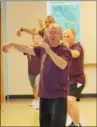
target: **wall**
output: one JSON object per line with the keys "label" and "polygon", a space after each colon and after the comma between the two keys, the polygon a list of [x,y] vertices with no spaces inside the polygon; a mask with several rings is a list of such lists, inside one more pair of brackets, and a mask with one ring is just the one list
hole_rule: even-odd
{"label": "wall", "polygon": [[94,63],[92,64],[96,63],[96,1],[83,1],[85,2],[81,2],[81,23],[80,21],[81,25],[81,35],[82,43],[84,47],[85,53],[85,63]]}
{"label": "wall", "polygon": [[83,1],[85,2],[81,2],[81,23],[80,21],[81,25],[81,34],[82,44],[84,48],[85,54],[85,59],[84,64],[85,62],[85,66],[86,82],[87,80],[86,86],[83,92],[84,93],[96,93],[96,69],[97,65],[96,58],[96,1]]}
{"label": "wall", "polygon": [[[42,18],[40,19],[44,20],[46,16],[46,2],[41,2],[43,1],[37,2],[32,1],[26,2],[22,2],[14,1],[16,2],[9,1],[11,2],[7,2],[6,7],[6,12],[7,16],[6,20],[7,26],[7,38],[8,42],[16,42],[25,44],[33,42],[32,41],[31,36],[30,36],[26,34],[22,34],[22,37],[20,38],[16,36],[16,32],[21,26],[24,27],[29,28],[38,27],[37,17],[38,18]],[[27,73],[27,59],[25,55],[24,57],[22,53],[15,52],[17,51],[11,52],[11,50],[8,54],[8,72],[6,70],[6,75],[8,74],[8,89],[6,90],[6,94],[11,94],[9,95],[17,94],[32,94],[32,92]]]}
{"label": "wall", "polygon": [[[16,36],[16,30],[22,26],[23,27],[27,27],[29,28],[39,26],[37,26],[37,21],[35,20],[39,17],[44,20],[46,16],[46,2],[41,2],[43,1],[37,2],[30,2],[32,1],[26,2],[21,2],[15,1],[17,2],[7,2],[6,6],[7,20],[6,18],[7,28],[7,40],[11,42],[26,43],[31,43],[31,36],[30,36],[26,34],[21,34],[24,35],[20,38]],[[84,2],[81,2],[81,33],[82,43],[84,47],[85,51],[85,63],[88,63],[89,66],[86,65],[85,67],[85,71],[87,79],[87,83],[86,87],[83,92],[84,93],[96,93],[96,65],[95,67],[96,59],[96,15],[96,11],[95,13],[96,7],[96,2],[88,1]],[[27,61],[26,57],[22,55],[22,54],[15,51],[16,52],[11,52],[11,50],[8,54],[8,71],[6,74],[8,73],[8,94],[12,95],[14,94],[16,95],[30,94],[32,93],[30,85],[27,74]],[[92,66],[91,67],[91,62],[94,65]]]}
{"label": "wall", "polygon": [[84,66],[85,70],[86,80],[86,84],[85,88],[82,93],[87,94],[97,94],[97,93],[96,89],[97,91],[96,86],[96,77],[97,65],[93,64],[87,64]]}

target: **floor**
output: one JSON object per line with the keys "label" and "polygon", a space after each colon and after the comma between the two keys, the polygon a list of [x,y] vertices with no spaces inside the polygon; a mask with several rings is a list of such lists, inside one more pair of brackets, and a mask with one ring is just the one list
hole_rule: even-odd
{"label": "floor", "polygon": [[[30,126],[34,127],[38,126],[39,127],[39,123],[38,119],[39,115],[39,110],[38,110],[34,108],[29,106],[31,104],[31,100],[24,100],[26,99],[21,100],[17,99],[19,100],[11,100],[6,102],[2,104],[1,111],[1,126]],[[89,127],[89,126],[91,127],[95,127],[97,126],[96,121],[96,115],[97,113],[96,108],[96,104],[97,98],[86,98],[88,99],[82,98],[80,102],[78,102],[78,103],[80,110],[81,118],[81,122],[84,127],[86,126]],[[67,123],[68,125],[71,121],[70,122],[70,117],[68,117],[67,119]]]}

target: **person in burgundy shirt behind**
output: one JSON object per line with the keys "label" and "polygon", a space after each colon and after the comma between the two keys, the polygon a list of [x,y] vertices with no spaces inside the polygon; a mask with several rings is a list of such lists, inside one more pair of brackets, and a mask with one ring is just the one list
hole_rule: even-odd
{"label": "person in burgundy shirt behind", "polygon": [[23,54],[26,55],[28,60],[28,74],[30,83],[32,88],[32,92],[35,98],[34,102],[33,100],[31,106],[38,108],[39,108],[39,102],[37,93],[38,89],[40,74],[40,68],[41,62],[40,57],[32,56],[26,53]]}
{"label": "person in burgundy shirt behind", "polygon": [[[28,47],[18,44],[14,43],[10,43],[4,46],[3,49],[6,53],[10,47],[13,47],[18,50],[18,51],[27,53],[31,55],[35,55],[39,57],[41,57],[42,62],[41,65],[40,82],[39,87],[40,107],[40,127],[64,127],[64,120],[65,122],[65,127],[66,125],[67,107],[67,101],[69,82],[69,69],[71,61],[71,54],[69,50],[61,43],[60,42],[62,38],[62,32],[59,26],[53,26],[48,29],[48,35],[44,38],[45,42],[44,41],[42,42],[39,41],[39,45],[37,45],[41,47],[37,48],[31,47],[29,49]],[[48,43],[45,43],[46,41]]]}
{"label": "person in burgundy shirt behind", "polygon": [[[28,59],[28,74],[30,83],[32,88],[32,92],[35,98],[34,102],[33,100],[31,106],[34,107],[36,107],[38,110],[39,106],[39,100],[37,95],[39,80],[40,74],[39,76],[40,72],[40,62],[41,64],[40,59],[40,57],[32,56],[28,55],[30,54],[24,53],[24,55],[26,55]],[[40,38],[38,35],[38,34],[43,37],[44,37],[44,36],[46,32],[46,28],[47,28],[51,25],[55,23],[55,21],[53,17],[51,16],[47,16],[45,22],[45,28],[41,20],[40,19],[38,20],[39,24],[39,30],[36,30],[36,28],[31,29],[23,28],[22,27],[17,31],[17,35],[20,37],[22,32],[25,32],[31,35],[32,36],[32,40],[34,41],[38,38]]]}
{"label": "person in burgundy shirt behind", "polygon": [[80,120],[79,112],[76,100],[78,98],[80,98],[81,94],[82,91],[86,82],[85,80],[84,67],[84,53],[83,49],[81,45],[81,43],[77,42],[76,39],[76,34],[74,30],[72,29],[68,29],[64,31],[64,45],[68,45],[67,46],[69,49],[72,55],[72,62],[70,68],[70,76],[69,74],[70,82],[69,94],[68,101],[68,112],[71,117],[73,121],[68,127],[81,127]]}

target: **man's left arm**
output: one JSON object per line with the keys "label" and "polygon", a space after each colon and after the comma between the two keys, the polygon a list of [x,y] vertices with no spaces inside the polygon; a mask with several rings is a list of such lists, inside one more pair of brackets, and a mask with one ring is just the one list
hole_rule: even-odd
{"label": "man's left arm", "polygon": [[68,63],[68,60],[66,59],[71,59],[71,53],[67,50],[65,51],[64,49],[62,56],[58,56],[57,54],[53,52],[47,43],[44,43],[43,47],[44,47],[47,53],[51,58],[52,60],[56,65],[57,66],[61,69],[63,70],[67,67]]}
{"label": "man's left arm", "polygon": [[52,51],[50,48],[48,54],[50,56],[53,61],[59,68],[63,70],[64,69],[66,68],[68,64],[67,60],[63,59],[61,56],[59,56]]}

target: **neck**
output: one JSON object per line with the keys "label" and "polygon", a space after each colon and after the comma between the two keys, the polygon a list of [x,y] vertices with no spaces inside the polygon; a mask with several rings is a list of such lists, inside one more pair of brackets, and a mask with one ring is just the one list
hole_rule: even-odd
{"label": "neck", "polygon": [[60,45],[60,42],[59,44],[51,45],[52,49],[54,47],[56,47]]}

